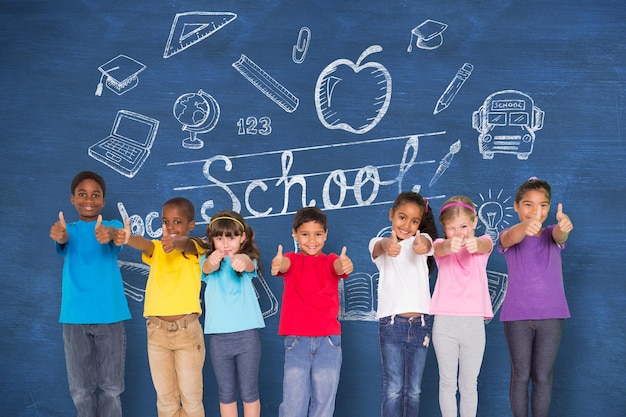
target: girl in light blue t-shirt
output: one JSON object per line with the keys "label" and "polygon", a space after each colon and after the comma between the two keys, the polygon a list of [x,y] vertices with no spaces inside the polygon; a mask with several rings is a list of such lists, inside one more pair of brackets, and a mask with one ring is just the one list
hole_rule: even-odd
{"label": "girl in light blue t-shirt", "polygon": [[202,280],[206,282],[205,295],[205,333],[209,334],[210,356],[218,384],[220,411],[222,416],[237,414],[237,398],[239,393],[243,403],[244,417],[260,417],[260,402],[258,388],[258,374],[261,352],[258,329],[265,327],[263,317],[252,281],[260,267],[260,253],[254,241],[254,232],[239,213],[231,211],[220,211],[213,216],[207,228],[207,250],[200,261],[202,269]]}

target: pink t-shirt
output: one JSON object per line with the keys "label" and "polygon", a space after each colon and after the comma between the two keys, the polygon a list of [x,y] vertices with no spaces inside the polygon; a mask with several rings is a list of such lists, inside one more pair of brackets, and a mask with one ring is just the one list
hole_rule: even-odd
{"label": "pink t-shirt", "polygon": [[[491,252],[471,254],[464,247],[459,252],[444,256],[435,256],[438,268],[438,276],[431,302],[431,315],[460,316],[482,316],[486,319],[492,318],[493,314],[488,285],[486,267]],[[434,242],[433,246],[443,243],[444,239],[439,238]],[[486,234],[477,239],[491,239]]]}

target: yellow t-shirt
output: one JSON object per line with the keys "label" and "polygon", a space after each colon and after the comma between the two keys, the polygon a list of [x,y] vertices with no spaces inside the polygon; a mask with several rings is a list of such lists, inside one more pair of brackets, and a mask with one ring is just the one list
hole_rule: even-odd
{"label": "yellow t-shirt", "polygon": [[143,254],[142,259],[150,268],[150,273],[147,281],[144,308],[144,316],[169,316],[194,313],[201,313],[200,297],[201,283],[201,272],[199,264],[200,255],[205,251],[194,242],[198,251],[198,255],[184,254],[178,251],[173,251],[169,253],[164,252],[161,241],[153,239],[154,247],[152,257]]}

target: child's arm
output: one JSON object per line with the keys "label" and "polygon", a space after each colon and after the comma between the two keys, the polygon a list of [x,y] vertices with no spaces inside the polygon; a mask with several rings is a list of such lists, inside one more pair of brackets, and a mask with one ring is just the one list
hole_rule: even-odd
{"label": "child's arm", "polygon": [[274,276],[280,273],[284,273],[288,271],[290,267],[290,262],[289,258],[283,256],[282,250],[282,245],[278,245],[277,255],[272,259],[271,274]]}
{"label": "child's arm", "polygon": [[149,257],[152,257],[154,250],[154,243],[142,236],[138,235],[132,235],[130,228],[130,219],[126,219],[125,222],[124,229],[117,229],[115,236],[114,241],[116,245],[127,244],[132,247],[141,251]]}
{"label": "child's arm", "polygon": [[50,238],[60,245],[66,244],[69,239],[69,235],[67,231],[67,228],[63,213],[64,212],[60,211],[58,216],[59,220],[53,224],[50,230]]}
{"label": "child's arm", "polygon": [[154,243],[150,240],[142,236],[138,235],[131,235],[126,243],[130,246],[134,248],[139,250],[147,256],[152,257],[154,250]]}
{"label": "child's arm", "polygon": [[382,255],[386,254],[392,257],[395,257],[399,255],[401,250],[401,246],[398,242],[396,235],[393,230],[389,238],[383,238],[376,242],[372,251],[372,258],[375,259]]}
{"label": "child's arm", "polygon": [[434,255],[441,257],[447,256],[453,253],[458,253],[463,245],[463,238],[456,236],[450,239],[439,240],[434,243]]}
{"label": "child's arm", "polygon": [[569,234],[573,229],[573,225],[570,219],[567,215],[563,213],[562,209],[562,205],[563,204],[559,203],[556,215],[557,223],[556,227],[552,231],[552,236],[556,243],[560,245],[564,243],[568,238]]}
{"label": "child's arm", "polygon": [[175,250],[181,252],[193,255],[197,255],[198,251],[196,246],[193,241],[189,236],[183,236],[169,235],[164,227],[163,230],[163,235],[161,239],[162,245],[165,253],[170,253]]}
{"label": "child's arm", "polygon": [[338,259],[335,260],[334,265],[335,270],[338,275],[346,275],[352,273],[354,268],[351,260],[346,254],[347,249],[344,245]]}
{"label": "child's arm", "polygon": [[429,239],[424,236],[420,234],[419,229],[416,233],[415,238],[413,244],[413,249],[416,254],[421,255],[427,255],[430,251],[432,247],[432,243]]}
{"label": "child's arm", "polygon": [[536,216],[523,222],[517,224],[502,232],[500,236],[500,244],[504,250],[520,242],[527,236],[533,236],[538,234],[541,230],[542,226],[541,217],[541,213],[537,210]]}

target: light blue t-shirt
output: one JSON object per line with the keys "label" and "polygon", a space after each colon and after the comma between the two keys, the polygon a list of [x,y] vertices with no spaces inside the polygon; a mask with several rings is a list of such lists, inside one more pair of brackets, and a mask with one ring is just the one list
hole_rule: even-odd
{"label": "light blue t-shirt", "polygon": [[[103,245],[97,241],[95,234],[95,221],[90,222],[80,221],[67,224],[68,242],[62,245],[56,244],[58,254],[65,257],[62,275],[62,294],[60,322],[66,324],[107,324],[119,322],[131,318],[124,290],[122,278],[117,258],[122,246],[117,246],[112,242]],[[103,226],[124,227],[120,221],[102,221]]]}
{"label": "light blue t-shirt", "polygon": [[[230,258],[226,257],[222,261],[219,269],[207,275],[202,272],[202,279],[206,284],[204,301],[205,307],[204,332],[208,334],[221,333],[228,333],[265,327],[265,325],[259,303],[251,280],[257,275],[256,270],[252,272],[242,272],[239,276],[232,267]],[[201,257],[200,266],[206,261],[207,253]]]}

